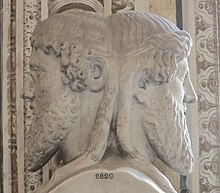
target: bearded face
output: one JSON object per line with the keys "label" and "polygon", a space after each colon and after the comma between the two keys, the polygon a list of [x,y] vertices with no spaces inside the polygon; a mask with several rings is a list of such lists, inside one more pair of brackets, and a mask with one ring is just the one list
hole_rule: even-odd
{"label": "bearded face", "polygon": [[62,84],[61,78],[61,74],[59,71],[59,60],[53,55],[49,56],[45,54],[42,50],[33,48],[32,54],[30,60],[30,75],[25,83],[24,88],[25,92],[23,97],[27,99],[35,99],[31,101],[31,102],[35,112],[34,119],[27,137],[26,142],[26,163],[27,169],[35,171],[44,165],[53,155],[58,149],[61,143],[66,136],[77,123],[78,116],[76,116],[77,103],[78,101],[71,96],[70,92],[65,90]]}
{"label": "bearded face", "polygon": [[[42,167],[54,154],[59,149],[61,152],[64,163],[68,163],[83,153],[87,148],[89,135],[93,126],[97,110],[102,97],[103,93],[98,91],[102,88],[100,70],[97,66],[102,65],[99,60],[95,60],[92,64],[87,65],[89,70],[84,72],[89,73],[84,76],[89,79],[88,90],[78,91],[73,90],[69,84],[64,84],[63,79],[63,75],[60,69],[62,63],[60,58],[53,55],[48,55],[42,50],[33,48],[32,54],[30,60],[30,75],[24,86],[23,98],[31,100],[32,106],[34,106],[34,118],[30,129],[27,133],[26,146],[26,167],[28,170],[35,171]],[[77,82],[80,82],[82,79]]]}
{"label": "bearded face", "polygon": [[[58,99],[54,100],[48,105],[46,109],[42,110],[38,109],[34,118],[30,133],[27,139],[26,149],[27,169],[35,171],[40,168],[51,158],[61,145],[61,143],[67,135],[67,134],[71,133],[71,129],[73,128],[77,129],[77,125],[79,121],[79,116],[77,113],[76,108],[78,108],[78,104],[77,101],[73,101],[71,95],[68,93],[66,93]],[[64,161],[68,161],[65,159],[64,157]]]}
{"label": "bearded face", "polygon": [[143,78],[145,72],[141,71],[136,78],[134,90],[135,103],[140,107],[140,115],[139,122],[142,130],[150,144],[159,158],[165,162],[166,164],[179,173],[183,175],[187,175],[192,170],[194,159],[191,149],[191,144],[187,126],[185,112],[186,114],[186,103],[189,103],[196,99],[195,95],[190,83],[188,72],[188,65],[186,60],[185,60],[178,64],[178,68],[172,79],[169,83],[155,83],[146,78]]}

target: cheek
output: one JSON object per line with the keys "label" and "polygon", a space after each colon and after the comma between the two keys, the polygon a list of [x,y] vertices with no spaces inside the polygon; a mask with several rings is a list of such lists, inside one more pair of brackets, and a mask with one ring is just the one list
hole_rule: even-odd
{"label": "cheek", "polygon": [[38,103],[41,103],[38,105],[45,105],[50,102],[49,101],[51,98],[53,94],[54,93],[50,92],[54,90],[54,85],[56,85],[55,82],[52,81],[48,76],[44,75],[40,76],[42,77],[37,78],[37,80],[35,84],[36,99]]}
{"label": "cheek", "polygon": [[36,86],[36,92],[38,93],[38,97],[40,97],[46,93],[47,93],[48,89],[50,86],[48,83],[50,83],[50,80],[44,75],[42,76],[38,78],[37,77]]}
{"label": "cheek", "polygon": [[60,74],[53,74],[49,73],[46,73],[42,74],[42,75],[38,77],[37,82],[38,89],[42,92],[47,92],[56,91],[56,89],[60,87],[62,83],[61,77]]}
{"label": "cheek", "polygon": [[161,109],[162,104],[164,104],[167,99],[166,94],[167,96],[167,92],[166,89],[163,88],[163,86],[154,86],[150,87],[146,87],[146,89],[140,89],[136,90],[135,94],[135,98],[136,98],[138,103],[145,108],[149,110],[157,110]]}

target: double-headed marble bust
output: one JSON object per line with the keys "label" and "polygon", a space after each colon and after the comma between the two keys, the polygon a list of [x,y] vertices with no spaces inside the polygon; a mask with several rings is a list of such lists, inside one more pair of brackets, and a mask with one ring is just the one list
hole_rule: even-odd
{"label": "double-headed marble bust", "polygon": [[32,37],[32,54],[30,60],[30,75],[24,86],[22,95],[24,99],[32,100],[35,107],[35,116],[26,141],[26,170],[36,171],[45,165],[57,151],[60,151],[64,165],[57,170],[47,184],[36,191],[42,193],[53,192],[72,193],[133,193],[176,192],[167,178],[153,164],[156,156],[181,175],[186,175],[191,172],[194,162],[186,120],[186,104],[194,102],[196,97],[190,81],[187,59],[192,43],[189,34],[178,29],[175,25],[161,17],[152,14],[132,12],[117,13],[109,17],[95,13],[76,10],[71,10],[50,17],[37,26]]}

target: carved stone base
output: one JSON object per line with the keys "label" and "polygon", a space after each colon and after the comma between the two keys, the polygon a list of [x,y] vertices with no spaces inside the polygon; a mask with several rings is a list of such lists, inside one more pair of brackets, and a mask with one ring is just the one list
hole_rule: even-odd
{"label": "carved stone base", "polygon": [[[164,191],[152,180],[147,176],[139,171],[133,166],[129,163],[115,156],[111,156],[111,157],[107,159],[101,163],[86,169],[81,170],[75,174],[67,180],[61,183],[56,187],[48,193],[50,193],[100,193],[133,193],[164,193]],[[40,192],[43,192],[43,188],[42,188]]]}

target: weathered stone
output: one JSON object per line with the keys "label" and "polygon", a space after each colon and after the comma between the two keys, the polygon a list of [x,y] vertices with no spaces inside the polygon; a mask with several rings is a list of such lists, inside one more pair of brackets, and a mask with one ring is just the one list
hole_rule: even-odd
{"label": "weathered stone", "polygon": [[[26,169],[33,171],[40,169],[59,149],[64,165],[58,169],[47,184],[38,191],[45,193],[51,190],[65,186],[66,193],[72,185],[83,179],[88,179],[96,172],[102,172],[101,166],[105,163],[109,171],[128,180],[137,186],[142,174],[160,188],[160,192],[176,192],[169,181],[153,164],[155,157],[159,157],[164,163],[180,174],[185,175],[191,172],[194,161],[185,115],[187,103],[195,102],[196,97],[190,81],[187,59],[189,54],[192,41],[188,33],[181,31],[172,23],[154,14],[130,12],[118,13],[109,17],[93,13],[73,10],[52,16],[37,26],[32,37],[33,50],[30,60],[31,74],[23,89],[23,98],[33,100],[35,107],[35,116],[26,145]],[[107,159],[112,159],[106,156],[109,152],[115,156],[113,160],[121,159],[117,168],[112,168]],[[128,169],[118,173],[118,169],[129,163],[137,170]],[[159,191],[147,182],[142,187],[149,186],[147,192]],[[107,182],[100,186],[98,181],[92,193],[104,188]],[[132,190],[125,187],[115,188],[115,193],[121,191],[128,192]],[[128,173],[132,173],[135,178],[131,179]],[[135,170],[141,171],[138,175]],[[97,168],[93,171],[93,166]]]}

